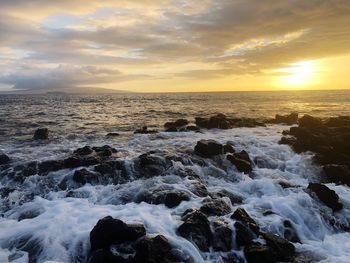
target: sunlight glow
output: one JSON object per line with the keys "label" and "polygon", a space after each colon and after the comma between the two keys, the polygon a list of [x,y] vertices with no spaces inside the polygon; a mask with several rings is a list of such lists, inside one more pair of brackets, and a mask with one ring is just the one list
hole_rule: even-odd
{"label": "sunlight glow", "polygon": [[278,72],[283,74],[283,75],[279,77],[279,81],[278,81],[280,86],[288,88],[293,88],[304,87],[308,85],[313,84],[312,83],[314,79],[315,67],[313,62],[311,61],[301,61],[303,62],[299,62],[291,64],[291,66],[292,67],[279,69]]}

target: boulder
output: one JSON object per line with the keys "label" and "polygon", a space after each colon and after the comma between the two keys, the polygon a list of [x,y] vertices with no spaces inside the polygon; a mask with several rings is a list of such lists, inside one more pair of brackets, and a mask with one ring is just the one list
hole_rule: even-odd
{"label": "boulder", "polygon": [[40,128],[38,129],[34,132],[34,134],[33,139],[36,140],[47,140],[49,136],[49,130],[46,128]]}
{"label": "boulder", "polygon": [[168,241],[163,235],[158,235],[152,238],[147,236],[142,237],[141,239],[137,241],[135,248],[136,252],[133,262],[136,263],[167,263],[176,262],[171,252],[171,247]]}
{"label": "boulder", "polygon": [[250,244],[256,236],[252,230],[247,226],[244,224],[240,222],[235,222],[234,227],[235,225],[236,235],[236,243],[237,247],[246,246]]}
{"label": "boulder", "polygon": [[109,157],[115,153],[117,153],[117,150],[114,148],[108,145],[103,145],[105,146],[93,147],[92,148],[92,149],[99,157],[104,158]]}
{"label": "boulder", "polygon": [[306,114],[307,115],[305,115],[299,119],[299,127],[312,128],[319,128],[323,126],[322,121],[318,118],[316,118]]}
{"label": "boulder", "polygon": [[209,248],[212,243],[213,238],[209,222],[207,218],[201,211],[197,210],[189,210],[191,211],[186,211],[182,217],[184,223],[179,226],[178,231],[179,235],[193,242],[201,251],[208,252]]}
{"label": "boulder", "polygon": [[226,143],[223,147],[224,147],[224,153],[235,153],[235,150],[231,144]]}
{"label": "boulder", "polygon": [[350,167],[345,165],[328,164],[330,165],[324,165],[323,169],[326,175],[327,179],[331,182],[345,184],[349,186],[350,186]]}
{"label": "boulder", "polygon": [[175,121],[174,124],[175,127],[181,127],[185,126],[189,124],[189,121],[186,119],[179,119]]}
{"label": "boulder", "polygon": [[178,130],[175,126],[171,126],[173,127],[166,128],[165,132],[178,132]]}
{"label": "boulder", "polygon": [[94,183],[98,182],[98,174],[91,172],[84,168],[84,169],[77,170],[74,172],[73,179],[76,182],[83,184],[90,183]]}
{"label": "boulder", "polygon": [[231,230],[226,222],[219,220],[213,222],[213,249],[216,251],[220,251],[227,252],[231,250],[232,246],[232,230]]}
{"label": "boulder", "polygon": [[160,189],[152,192],[147,192],[137,196],[136,200],[135,201],[139,203],[140,202],[144,202],[157,205],[160,204],[164,204],[169,208],[173,208],[177,206],[183,201],[188,201],[190,200],[189,196],[185,193],[177,190],[164,190]]}
{"label": "boulder", "polygon": [[48,160],[42,162],[38,165],[39,175],[42,175],[50,173],[48,172],[57,171],[63,169],[64,169],[64,162],[60,160]]}
{"label": "boulder", "polygon": [[166,161],[167,160],[159,156],[148,153],[146,153],[141,155],[135,160],[135,167],[138,171],[141,176],[148,178],[161,175],[165,172],[167,168],[171,166],[171,163]]}
{"label": "boulder", "polygon": [[276,114],[275,119],[269,120],[268,123],[283,124],[291,125],[293,124],[297,124],[298,122],[298,113],[295,113],[295,112],[288,115],[282,115]]}
{"label": "boulder", "polygon": [[84,146],[84,147],[76,149],[73,153],[74,155],[83,156],[89,155],[93,153],[93,149],[89,146]]}
{"label": "boulder", "polygon": [[277,235],[270,233],[261,233],[266,242],[267,246],[269,246],[273,251],[277,259],[277,260],[282,261],[287,260],[292,258],[295,253],[295,249],[294,245],[287,240]]}
{"label": "boulder", "polygon": [[208,216],[222,216],[230,213],[232,211],[231,210],[230,206],[221,198],[210,199],[212,198],[209,199],[204,201],[204,204],[200,207],[200,211],[207,215]]}
{"label": "boulder", "polygon": [[200,128],[198,126],[194,125],[190,125],[186,127],[186,130],[189,131],[200,131]]}
{"label": "boulder", "polygon": [[107,137],[112,137],[110,138],[117,137],[120,135],[120,134],[116,132],[109,132],[111,133],[107,133],[106,136]]}
{"label": "boulder", "polygon": [[195,153],[203,157],[208,158],[212,157],[216,155],[219,155],[224,153],[224,150],[223,145],[214,140],[201,140],[199,141],[198,141],[195,147]]}
{"label": "boulder", "polygon": [[231,215],[231,218],[236,220],[239,221],[245,225],[257,235],[259,235],[260,230],[258,225],[255,221],[255,220],[251,218],[245,210],[241,208],[237,208],[235,212]]}
{"label": "boulder", "polygon": [[258,243],[252,243],[244,248],[244,253],[248,263],[273,263],[277,262],[277,260],[273,252],[273,251],[269,246]]}
{"label": "boulder", "polygon": [[308,189],[314,193],[315,193],[319,200],[329,207],[335,212],[340,210],[343,208],[343,204],[339,202],[339,197],[336,193],[336,192],[330,189],[326,186],[322,184],[316,183],[311,183],[308,185]]}
{"label": "boulder", "polygon": [[0,154],[0,165],[2,165],[6,164],[10,162],[10,158],[5,154]]}
{"label": "boulder", "polygon": [[112,218],[111,216],[108,216],[99,220],[90,233],[90,237],[91,251],[94,251],[100,249],[108,249],[110,245],[115,245],[130,241],[134,241],[146,234],[146,231],[143,225],[139,224],[127,224],[120,220]]}
{"label": "boulder", "polygon": [[64,167],[67,168],[76,168],[82,165],[81,159],[77,157],[76,157],[72,156],[74,157],[70,157],[66,158],[63,162],[64,162]]}
{"label": "boulder", "polygon": [[301,243],[300,239],[294,227],[290,221],[289,220],[285,220],[283,221],[284,231],[284,238],[289,241],[295,243]]}
{"label": "boulder", "polygon": [[238,171],[247,174],[251,172],[252,170],[252,162],[247,152],[243,150],[239,153],[235,153],[231,155],[227,155],[227,159],[234,165],[235,165]]}
{"label": "boulder", "polygon": [[133,133],[136,134],[151,134],[158,133],[158,131],[156,130],[149,130],[147,126],[143,126],[142,128],[138,129]]}
{"label": "boulder", "polygon": [[87,263],[127,263],[131,261],[120,256],[115,255],[108,249],[99,249],[97,250],[92,252]]}

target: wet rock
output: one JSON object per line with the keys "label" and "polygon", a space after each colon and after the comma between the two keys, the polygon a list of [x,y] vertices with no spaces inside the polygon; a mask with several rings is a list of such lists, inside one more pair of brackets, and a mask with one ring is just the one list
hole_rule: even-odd
{"label": "wet rock", "polygon": [[294,245],[287,240],[277,235],[269,233],[261,233],[265,240],[267,245],[268,246],[272,249],[277,259],[277,260],[282,261],[289,259],[291,259],[295,253],[295,249]]}
{"label": "wet rock", "polygon": [[181,127],[185,126],[189,124],[189,121],[186,119],[179,119],[175,121],[174,124],[176,127]]}
{"label": "wet rock", "polygon": [[116,132],[109,132],[111,133],[107,133],[106,136],[107,137],[112,137],[110,138],[117,137],[120,135],[120,134]]}
{"label": "wet rock", "polygon": [[141,129],[137,129],[134,133],[135,134],[151,134],[158,133],[158,131],[156,130],[149,130],[147,126],[142,127]]}
{"label": "wet rock", "polygon": [[28,177],[34,175],[38,173],[38,163],[35,161],[29,163],[23,168],[22,173],[22,174],[24,177]]}
{"label": "wet rock", "polygon": [[200,128],[198,126],[192,125],[190,125],[186,127],[186,130],[189,131],[200,131]]}
{"label": "wet rock", "polygon": [[110,216],[108,216],[99,220],[90,233],[90,237],[91,251],[94,251],[98,249],[108,249],[110,245],[119,244],[130,241],[134,241],[146,234],[146,231],[143,225],[137,224],[127,224],[122,221],[117,219],[114,219]]}
{"label": "wet rock", "polygon": [[49,130],[46,128],[40,128],[38,129],[34,132],[34,134],[33,139],[36,140],[47,140],[49,136]]}
{"label": "wet rock", "polygon": [[203,157],[209,158],[215,156],[215,155],[219,155],[224,153],[224,150],[223,145],[214,140],[201,140],[199,141],[198,141],[195,147],[195,153]]}
{"label": "wet rock", "polygon": [[316,128],[322,127],[322,121],[318,118],[313,117],[309,115],[304,115],[303,117],[299,119],[299,127],[303,127],[315,129]]}
{"label": "wet rock", "polygon": [[228,155],[227,158],[232,164],[236,166],[237,170],[246,174],[250,173],[252,170],[252,162],[247,152],[243,150],[239,153],[235,153],[231,155]]}
{"label": "wet rock", "polygon": [[235,225],[236,233],[236,241],[237,247],[239,247],[249,245],[256,236],[252,230],[247,226],[244,224],[239,222],[235,222],[234,227]]}
{"label": "wet rock", "polygon": [[217,198],[215,199],[211,199],[205,200],[203,205],[200,207],[200,211],[209,216],[214,216],[214,215],[218,216],[222,216],[230,213],[231,211],[231,209],[229,205],[222,199]]}
{"label": "wet rock", "polygon": [[84,168],[85,169],[78,170],[74,172],[73,179],[75,182],[83,184],[89,183],[93,183],[98,182],[98,174],[92,172]]}
{"label": "wet rock", "polygon": [[216,251],[221,251],[226,252],[231,250],[232,246],[232,231],[229,227],[228,224],[223,221],[218,220],[213,222],[213,249]]}
{"label": "wet rock", "polygon": [[97,250],[92,252],[92,253],[88,261],[88,263],[127,263],[131,261],[120,256],[115,255],[108,249],[99,249]]}
{"label": "wet rock", "polygon": [[53,171],[57,171],[63,169],[64,169],[64,162],[60,160],[47,160],[49,161],[45,161],[41,162],[38,166],[40,176],[41,175],[43,175]]}
{"label": "wet rock", "polygon": [[167,132],[178,132],[178,129],[174,126],[168,128],[164,131]]}
{"label": "wet rock", "polygon": [[177,206],[183,201],[188,201],[190,200],[189,196],[185,193],[180,191],[174,190],[159,190],[157,191],[142,193],[141,195],[137,196],[136,202],[144,202],[157,205],[160,204],[164,204],[169,208],[173,208]]}
{"label": "wet rock", "polygon": [[184,193],[176,191],[172,191],[165,194],[164,203],[168,208],[173,208],[177,206],[183,201],[189,201],[189,196]]}
{"label": "wet rock", "polygon": [[89,155],[93,153],[93,151],[91,147],[90,146],[86,146],[81,148],[76,149],[73,153],[74,155],[83,156]]}
{"label": "wet rock", "polygon": [[211,193],[210,196],[213,198],[219,198],[226,197],[230,199],[232,205],[237,204],[241,204],[243,201],[243,197],[240,196],[230,192],[224,189],[223,189],[216,192]]}
{"label": "wet rock", "polygon": [[272,250],[269,246],[258,243],[252,243],[244,248],[244,253],[246,257],[248,263],[273,263],[277,262],[277,260]]}
{"label": "wet rock", "polygon": [[94,167],[95,171],[96,171],[102,174],[102,175],[106,175],[107,174],[111,175],[115,174],[116,170],[120,170],[122,167],[122,163],[115,161],[107,161],[99,164]]}
{"label": "wet rock", "polygon": [[115,153],[117,153],[117,150],[114,148],[108,145],[103,145],[105,146],[95,147],[92,148],[96,153],[99,157],[105,158],[110,156]]}
{"label": "wet rock", "polygon": [[5,154],[0,154],[0,165],[2,165],[6,164],[10,162],[10,158]]}
{"label": "wet rock", "polygon": [[339,202],[339,197],[336,193],[336,192],[330,189],[326,186],[321,184],[315,183],[311,183],[308,185],[308,189],[315,193],[319,200],[329,207],[335,212],[340,210],[343,208],[343,204]]}
{"label": "wet rock", "polygon": [[301,243],[300,239],[294,227],[290,221],[288,220],[284,220],[283,224],[284,228],[284,238],[291,242],[296,243]]}
{"label": "wet rock", "polygon": [[76,168],[82,165],[81,159],[76,157],[70,157],[68,158],[63,161],[64,163],[64,167],[67,168]]}
{"label": "wet rock", "polygon": [[179,226],[178,231],[179,235],[193,242],[201,251],[208,252],[213,239],[211,230],[209,222],[207,218],[201,211],[197,210],[193,210],[189,211],[186,211],[181,219],[185,222]]}
{"label": "wet rock", "polygon": [[350,186],[350,167],[345,165],[339,165],[331,164],[329,165],[325,165],[323,168],[324,171],[328,180],[331,182],[343,184]]}
{"label": "wet rock", "polygon": [[235,212],[232,214],[231,218],[239,221],[245,225],[257,235],[259,234],[260,230],[258,225],[255,221],[255,220],[251,218],[245,210],[241,208],[237,208]]}
{"label": "wet rock", "polygon": [[147,153],[139,156],[135,162],[137,170],[138,170],[141,176],[148,178],[161,175],[165,172],[167,168],[171,166],[171,163],[167,163],[167,162],[164,158],[154,155]]}
{"label": "wet rock", "polygon": [[235,153],[235,150],[231,144],[226,143],[223,147],[224,149],[224,153]]}
{"label": "wet rock", "polygon": [[136,253],[133,262],[138,263],[166,263],[177,262],[171,252],[171,247],[168,241],[163,235],[158,235],[153,238],[146,236],[142,237],[141,239],[137,241],[136,246]]}
{"label": "wet rock", "polygon": [[274,119],[267,121],[267,123],[281,124],[285,124],[290,125],[299,123],[298,122],[298,113],[292,113],[288,115],[281,115],[277,114]]}

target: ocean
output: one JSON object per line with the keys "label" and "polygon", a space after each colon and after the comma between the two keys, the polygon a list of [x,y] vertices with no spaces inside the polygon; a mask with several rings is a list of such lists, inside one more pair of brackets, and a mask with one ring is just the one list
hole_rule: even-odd
{"label": "ocean", "polygon": [[[264,127],[244,127],[225,130],[215,129],[203,129],[199,132],[164,132],[163,123],[182,118],[194,122],[194,117],[208,117],[220,113],[230,117],[247,117],[262,120],[281,114],[298,112],[300,116],[307,114],[318,117],[349,115],[350,105],[350,91],[337,90],[331,91],[230,92],[208,93],[130,94],[88,95],[51,94],[39,95],[0,95],[0,153],[4,153],[12,159],[9,165],[0,166],[0,262],[86,262],[89,256],[89,234],[99,219],[109,215],[129,223],[143,223],[149,235],[164,235],[178,252],[185,255],[187,262],[245,262],[243,250],[235,246],[234,240],[230,252],[215,251],[211,248],[209,252],[200,251],[194,243],[179,235],[177,230],[183,221],[181,215],[188,209],[200,208],[207,197],[197,195],[193,189],[196,184],[202,183],[210,194],[225,190],[241,198],[243,203],[234,203],[226,198],[232,212],[239,207],[244,208],[263,230],[284,236],[283,221],[289,220],[301,242],[294,244],[297,252],[311,259],[304,262],[350,262],[350,234],[335,226],[341,225],[350,227],[350,188],[344,185],[326,184],[337,192],[344,206],[343,210],[334,214],[304,191],[308,183],[320,180],[321,168],[313,161],[311,152],[296,154],[289,146],[279,144],[283,130],[289,129],[289,125],[269,124]],[[75,172],[82,167],[60,169],[43,175],[35,173],[18,180],[18,172],[30,163],[65,159],[77,149],[86,146],[98,146],[109,145],[118,151],[112,156],[123,163],[123,179],[116,182],[105,178],[96,183],[78,184],[72,180]],[[223,144],[230,143],[237,151],[246,150],[254,163],[254,169],[250,177],[240,172],[225,159],[210,159],[192,156],[196,142],[202,139],[213,139]],[[156,191],[169,189],[181,191],[189,197],[173,209],[163,205],[137,201],[143,196]],[[136,166],[139,155],[150,152],[163,162],[172,163],[155,176],[142,176]],[[49,128],[49,140],[37,141],[32,139],[35,130],[42,127]],[[229,215],[208,216],[209,221],[221,220],[234,230],[234,222]],[[143,126],[160,131],[153,134],[134,134],[135,130]],[[286,182],[297,187],[283,188],[280,183]],[[94,164],[85,168],[94,172]],[[109,133],[118,133],[119,136],[105,136]],[[226,261],[231,256],[237,261]]]}

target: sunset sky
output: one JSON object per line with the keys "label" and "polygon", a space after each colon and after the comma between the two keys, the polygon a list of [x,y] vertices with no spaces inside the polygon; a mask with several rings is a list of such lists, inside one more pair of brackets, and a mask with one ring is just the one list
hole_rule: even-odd
{"label": "sunset sky", "polygon": [[0,90],[46,89],[57,90],[68,87],[100,87],[112,89],[147,92],[263,90],[322,89],[339,89],[350,88],[350,0],[344,0],[184,0],[148,0],[82,1],[64,0],[58,1],[36,0],[0,0]]}

